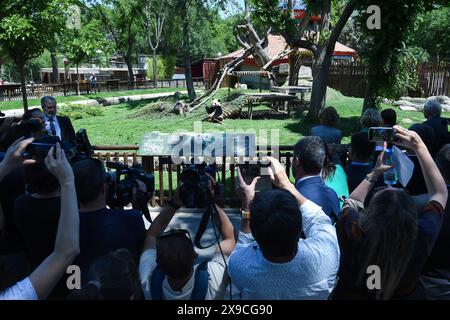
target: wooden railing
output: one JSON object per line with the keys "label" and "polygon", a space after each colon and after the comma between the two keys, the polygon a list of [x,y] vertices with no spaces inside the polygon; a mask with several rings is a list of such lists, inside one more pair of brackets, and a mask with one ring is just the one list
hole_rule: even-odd
{"label": "wooden railing", "polygon": [[[155,192],[150,204],[153,206],[163,206],[166,200],[170,200],[173,196],[178,184],[182,170],[182,165],[173,164],[169,156],[137,156],[138,146],[93,146],[94,153],[94,157],[106,162],[109,161],[124,163],[129,165],[134,164],[142,164],[146,172],[154,174],[155,178]],[[224,200],[226,205],[232,206],[237,203],[237,196],[235,191],[236,179],[236,169],[239,158],[225,157],[216,158],[216,180],[221,181],[224,185]],[[290,177],[292,164],[293,146],[278,146],[278,152],[280,161],[285,165],[287,175]],[[262,150],[258,147],[257,155],[271,155],[270,145]]]}

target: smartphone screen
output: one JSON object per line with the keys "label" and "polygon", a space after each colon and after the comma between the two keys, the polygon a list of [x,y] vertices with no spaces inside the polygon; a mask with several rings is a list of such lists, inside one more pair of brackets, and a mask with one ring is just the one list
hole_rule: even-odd
{"label": "smartphone screen", "polygon": [[268,166],[259,164],[245,164],[239,166],[244,181],[248,184],[252,182],[254,178],[259,176],[260,178],[257,183],[255,187],[255,191],[258,192],[265,190],[272,189],[272,183],[270,177],[268,173]]}
{"label": "smartphone screen", "polygon": [[389,142],[393,141],[395,135],[395,131],[393,128],[389,127],[370,127],[368,133],[368,137],[369,141],[374,142],[382,142],[386,141]]}

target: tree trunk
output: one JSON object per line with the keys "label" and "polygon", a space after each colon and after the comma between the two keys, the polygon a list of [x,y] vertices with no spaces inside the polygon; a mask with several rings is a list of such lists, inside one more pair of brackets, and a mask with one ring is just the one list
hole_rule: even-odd
{"label": "tree trunk", "polygon": [[298,84],[298,76],[301,65],[303,60],[301,55],[296,52],[294,52],[289,55],[289,83],[288,81],[289,86],[297,86]]}
{"label": "tree trunk", "polygon": [[371,69],[370,65],[369,67],[366,86],[363,108],[361,114],[363,114],[367,109],[372,108],[376,108],[376,94],[374,84],[376,80],[376,76]]}
{"label": "tree trunk", "polygon": [[[308,118],[311,120],[316,121],[321,110],[325,107],[326,95],[328,79],[329,68],[331,64],[332,50],[328,53],[327,47],[323,47],[319,52],[319,55],[314,63],[313,70],[313,79],[314,77],[312,88],[310,106],[308,114]],[[333,46],[334,49],[334,43]]]}
{"label": "tree trunk", "polygon": [[127,65],[129,76],[129,82],[133,83],[134,85],[134,74],[133,70],[132,59],[131,54],[127,54],[125,58],[125,60]]}
{"label": "tree trunk", "polygon": [[76,64],[77,81],[77,90],[76,94],[79,95],[80,95],[80,88],[79,73],[79,66],[80,65]]}
{"label": "tree trunk", "polygon": [[52,77],[51,82],[54,83],[59,83],[59,72],[58,65],[57,56],[55,52],[52,52],[51,54],[52,72]]}
{"label": "tree trunk", "polygon": [[156,50],[153,50],[153,76],[154,88],[157,88],[157,59]]}
{"label": "tree trunk", "polygon": [[28,110],[28,105],[26,88],[25,73],[25,68],[24,63],[20,63],[22,64],[18,64],[19,71],[21,84],[22,97],[24,112],[27,112]]}
{"label": "tree trunk", "polygon": [[189,21],[188,14],[188,6],[187,1],[181,1],[181,8],[183,20],[183,60],[185,69],[185,73],[186,83],[188,94],[190,101],[195,101],[196,95],[192,79],[190,47]]}

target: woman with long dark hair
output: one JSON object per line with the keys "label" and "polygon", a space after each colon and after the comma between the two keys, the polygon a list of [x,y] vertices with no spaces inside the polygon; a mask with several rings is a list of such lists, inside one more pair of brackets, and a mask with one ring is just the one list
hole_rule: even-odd
{"label": "woman with long dark hair", "polygon": [[381,174],[391,167],[383,164],[383,153],[379,156],[375,167],[352,193],[341,211],[337,225],[337,232],[341,253],[341,260],[338,283],[333,294],[333,299],[375,299],[424,298],[416,289],[422,269],[432,249],[441,227],[444,209],[447,199],[447,189],[443,178],[425,145],[417,133],[395,125],[397,145],[405,147],[415,152],[422,168],[430,200],[422,210],[417,209],[412,198],[404,189],[386,188],[375,193],[365,209],[363,203],[368,193]]}

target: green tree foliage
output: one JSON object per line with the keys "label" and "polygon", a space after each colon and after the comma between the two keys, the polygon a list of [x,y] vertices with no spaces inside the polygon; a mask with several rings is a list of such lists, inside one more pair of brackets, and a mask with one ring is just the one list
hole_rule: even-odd
{"label": "green tree foliage", "polygon": [[138,0],[105,0],[102,2],[91,0],[91,7],[101,23],[103,31],[107,39],[113,42],[115,51],[123,58],[127,65],[129,74],[129,80],[134,82],[133,63],[133,58],[135,58],[135,44],[136,38],[139,28],[138,23],[139,11],[141,8],[141,2]]}
{"label": "green tree foliage", "polygon": [[[309,0],[305,1],[307,14],[302,20],[294,19],[291,14],[291,10],[293,6],[293,1],[287,0],[283,1],[287,9],[283,10],[280,7],[280,1],[276,0],[250,0],[249,2],[253,11],[253,16],[267,27],[271,27],[273,32],[281,34],[291,48],[304,48],[310,50],[314,56],[313,69],[313,83],[310,106],[308,116],[311,119],[316,120],[320,111],[325,105],[325,101],[327,86],[329,69],[335,44],[340,35],[343,28],[359,3],[367,1],[361,0],[338,0],[334,1],[328,0]],[[312,26],[309,22],[309,15],[320,15],[321,19],[320,24],[316,26]]]}
{"label": "green tree foliage", "polygon": [[440,7],[425,13],[420,14],[416,19],[414,29],[410,37],[409,45],[419,47],[425,50],[433,60],[450,60],[450,7],[446,6],[442,6]]}
{"label": "green tree foliage", "polygon": [[[175,65],[174,62],[175,61],[173,57],[169,57],[165,59],[163,57],[159,56],[157,58],[157,78],[160,79],[171,79],[174,72]],[[147,77],[151,79],[153,78],[153,60],[150,56],[147,60],[148,69],[147,70]]]}
{"label": "green tree foliage", "polygon": [[218,53],[225,54],[236,50],[239,46],[233,31],[238,21],[238,17],[231,17],[224,19],[220,17],[218,8],[190,7],[191,25],[191,55],[194,60],[206,57],[217,57]]}
{"label": "green tree foliage", "polygon": [[108,42],[101,31],[101,23],[97,20],[91,20],[90,22],[78,29],[74,28],[72,29],[68,29],[61,39],[62,47],[62,51],[68,60],[70,64],[75,65],[77,69],[77,91],[79,94],[79,80],[78,67],[83,63],[89,62],[98,57],[97,51],[101,50],[104,53],[109,53],[111,50]]}
{"label": "green tree foliage", "polygon": [[52,47],[55,39],[55,35],[63,33],[66,22],[66,16],[67,0],[2,0],[0,3],[0,44],[9,55],[13,62],[18,66],[21,80],[24,110],[28,109],[25,80],[25,65],[28,60],[38,57],[43,53],[45,49]]}
{"label": "green tree foliage", "polygon": [[414,26],[414,22],[418,14],[426,10],[426,1],[415,1],[393,0],[389,1],[375,0],[371,4],[378,5],[381,9],[381,29],[368,29],[366,21],[370,15],[366,12],[367,6],[360,6],[356,22],[363,35],[363,41],[360,55],[369,64],[369,73],[363,111],[368,108],[376,107],[382,98],[388,98],[395,99],[404,94],[410,89],[414,88],[417,82],[417,76],[415,70],[418,58],[414,56],[414,51],[407,49],[405,43]]}

